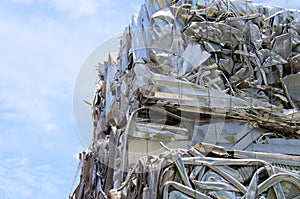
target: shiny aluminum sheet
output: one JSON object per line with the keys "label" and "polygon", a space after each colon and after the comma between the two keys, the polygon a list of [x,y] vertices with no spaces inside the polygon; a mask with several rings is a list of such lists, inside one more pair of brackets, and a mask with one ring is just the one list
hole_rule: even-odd
{"label": "shiny aluminum sheet", "polygon": [[77,199],[90,198],[143,198],[147,199],[158,198],[170,199],[187,198],[234,198],[238,199],[245,198],[300,198],[300,114],[299,110],[300,102],[300,11],[261,5],[242,0],[223,1],[219,0],[194,0],[188,1],[146,0],[139,13],[133,16],[130,24],[125,30],[120,42],[120,51],[117,60],[109,60],[103,65],[99,65],[99,79],[96,86],[94,99],[91,104],[94,126],[92,147],[80,154],[81,175],[78,186],[71,198]]}

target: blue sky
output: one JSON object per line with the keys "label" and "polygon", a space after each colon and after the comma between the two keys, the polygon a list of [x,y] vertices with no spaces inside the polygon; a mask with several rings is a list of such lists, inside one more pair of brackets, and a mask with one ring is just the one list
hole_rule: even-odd
{"label": "blue sky", "polygon": [[[0,4],[0,199],[41,199],[50,199],[67,198],[78,162],[77,153],[84,149],[76,131],[73,115],[73,92],[76,79],[81,67],[86,59],[95,48],[113,36],[122,33],[123,29],[128,25],[132,14],[138,11],[139,6],[144,0],[134,0],[128,1],[114,0],[2,0]],[[280,0],[274,2],[281,6],[292,8],[300,8],[296,1]],[[274,1],[260,1],[273,6]]]}
{"label": "blue sky", "polygon": [[0,199],[35,198],[53,199],[62,198],[67,198],[78,162],[76,154],[85,148],[78,138],[73,118],[72,101],[74,85],[81,66],[92,51],[100,44],[112,36],[122,32],[125,26],[129,24],[132,13],[137,12],[142,0],[128,2],[120,0],[5,0],[0,2],[0,150]]}

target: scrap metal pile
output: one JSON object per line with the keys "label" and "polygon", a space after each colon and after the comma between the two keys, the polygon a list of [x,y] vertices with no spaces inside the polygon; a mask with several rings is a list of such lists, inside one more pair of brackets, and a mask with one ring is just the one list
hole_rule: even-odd
{"label": "scrap metal pile", "polygon": [[88,198],[170,198],[174,199],[181,198],[300,198],[300,64],[300,11],[254,4],[248,1],[196,0],[146,0],[142,6],[138,15],[134,15],[130,24],[125,30],[120,42],[120,52],[115,61],[110,59],[103,65],[99,65],[99,76],[92,105],[92,111],[94,123],[93,146],[80,154],[81,168],[80,182],[71,198],[79,199]]}

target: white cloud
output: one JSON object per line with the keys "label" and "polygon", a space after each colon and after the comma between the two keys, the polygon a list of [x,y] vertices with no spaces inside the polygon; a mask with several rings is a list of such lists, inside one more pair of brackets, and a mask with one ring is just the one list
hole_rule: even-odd
{"label": "white cloud", "polygon": [[48,123],[44,123],[44,128],[45,132],[49,133],[53,133],[57,128],[57,125],[54,124],[49,122]]}
{"label": "white cloud", "polygon": [[37,4],[44,5],[50,5],[55,9],[60,12],[63,12],[69,14],[67,15],[76,16],[89,15],[94,14],[99,11],[99,8],[102,8],[112,1],[110,0],[10,0],[11,2],[23,5],[33,5]]}
{"label": "white cloud", "polygon": [[[0,7],[0,37],[1,45],[0,50],[2,58],[0,64],[0,150],[3,155],[0,156],[0,198],[48,199],[52,198],[66,198],[72,180],[73,168],[68,169],[76,163],[71,154],[78,150],[79,142],[74,129],[71,117],[72,97],[72,87],[78,67],[84,56],[81,49],[79,45],[84,46],[84,38],[81,40],[73,38],[72,25],[53,16],[37,13],[13,13],[8,8],[6,12],[2,12]],[[32,0],[33,5],[38,0]],[[76,37],[81,39],[82,35]],[[17,156],[17,158],[7,158]]]}
{"label": "white cloud", "polygon": [[[72,182],[75,169],[78,162],[78,153],[83,148],[76,134],[73,122],[72,111],[72,91],[76,76],[81,65],[93,49],[106,38],[118,33],[129,23],[131,12],[128,7],[134,2],[103,0],[12,0],[0,2],[0,39],[1,43],[0,50],[1,55],[0,68],[0,191],[0,198],[46,199],[61,198],[66,198]],[[125,18],[122,4],[127,5]],[[109,3],[114,4],[118,9],[112,8]]]}
{"label": "white cloud", "polygon": [[44,192],[51,194],[49,195],[53,195],[57,194],[58,190],[57,185],[56,187],[53,183],[46,181],[48,180],[43,180],[42,185],[41,183],[41,188],[43,191]]}
{"label": "white cloud", "polygon": [[20,157],[17,157],[13,158],[9,158],[4,160],[4,164],[7,165],[13,165],[18,167],[22,167],[28,164],[29,162],[28,158]]}
{"label": "white cloud", "polygon": [[60,11],[66,12],[74,16],[87,15],[93,14],[97,12],[99,8],[110,1],[111,0],[51,0],[52,6],[53,4],[55,8]]}
{"label": "white cloud", "polygon": [[0,172],[1,176],[0,181],[0,188],[1,198],[40,198],[36,196],[46,196],[42,198],[55,197],[62,198],[57,196],[59,185],[60,187],[63,181],[57,174],[53,173],[51,166],[47,165],[35,166],[34,168],[31,164],[28,158],[20,157],[14,157],[16,158],[4,159],[0,159]]}
{"label": "white cloud", "polygon": [[[57,130],[57,112],[62,106],[58,107],[59,103],[70,103],[69,111],[71,108],[71,99],[66,98],[72,93],[72,82],[74,79],[74,70],[77,65],[73,65],[71,56],[72,50],[69,52],[66,45],[66,29],[62,23],[47,17],[33,17],[28,20],[20,21],[12,17],[0,15],[0,23],[3,25],[0,29],[0,36],[3,50],[0,53],[4,56],[0,64],[1,69],[0,72],[1,81],[0,90],[0,118],[6,122],[12,122],[42,129],[41,133],[44,132],[49,133]],[[61,63],[67,59],[69,63]],[[10,128],[17,128],[15,125]],[[64,49],[62,53],[58,51]]]}

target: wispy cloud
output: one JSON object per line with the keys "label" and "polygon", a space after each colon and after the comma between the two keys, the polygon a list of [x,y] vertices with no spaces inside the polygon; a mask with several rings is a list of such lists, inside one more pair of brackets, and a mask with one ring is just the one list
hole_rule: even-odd
{"label": "wispy cloud", "polygon": [[110,1],[108,0],[64,0],[50,0],[51,3],[57,10],[65,12],[75,16],[85,15],[94,14],[101,6],[102,5]]}
{"label": "wispy cloud", "polygon": [[1,174],[0,183],[0,193],[2,192],[1,198],[56,198],[56,197],[60,198],[60,196],[57,196],[59,188],[63,183],[65,181],[59,176],[58,176],[50,165],[44,165],[32,166],[28,158],[20,157],[11,158],[7,159],[2,159],[0,155],[0,176]]}
{"label": "wispy cloud", "polygon": [[78,16],[89,15],[97,13],[102,7],[102,9],[106,6],[112,1],[110,0],[10,0],[11,2],[22,5],[36,5],[38,4],[46,6],[48,5],[52,6],[52,8],[59,12],[62,12],[68,15],[78,17]]}
{"label": "wispy cloud", "polygon": [[[2,13],[0,5],[0,35],[1,43],[0,52],[1,56],[0,69],[0,150],[3,156],[0,156],[0,198],[66,198],[72,178],[73,171],[76,163],[72,155],[82,149],[74,130],[72,116],[72,89],[76,76],[77,71],[84,57],[90,50],[77,35],[72,34],[72,24],[65,24],[66,22],[45,14],[33,13],[16,13],[8,9]],[[25,3],[35,3],[29,1]],[[82,49],[78,48],[81,44]]]}

